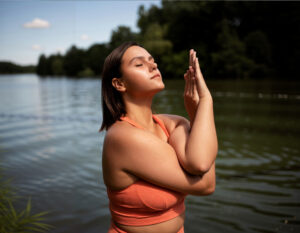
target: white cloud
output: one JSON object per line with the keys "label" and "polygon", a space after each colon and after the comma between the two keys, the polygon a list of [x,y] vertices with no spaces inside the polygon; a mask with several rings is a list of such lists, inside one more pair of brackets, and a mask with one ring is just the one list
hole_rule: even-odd
{"label": "white cloud", "polygon": [[82,34],[81,36],[81,40],[89,40],[89,36],[85,34]]}
{"label": "white cloud", "polygon": [[40,45],[36,44],[34,44],[33,46],[32,44],[32,49],[36,51],[38,51],[42,50],[42,47]]}
{"label": "white cloud", "polygon": [[23,26],[26,28],[46,28],[50,27],[50,23],[48,21],[37,18],[36,18],[30,22],[24,24]]}

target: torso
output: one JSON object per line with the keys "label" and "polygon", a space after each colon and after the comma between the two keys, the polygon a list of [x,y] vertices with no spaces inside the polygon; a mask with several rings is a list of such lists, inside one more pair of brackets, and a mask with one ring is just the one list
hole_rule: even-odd
{"label": "torso", "polygon": [[[178,232],[183,225],[184,221],[184,212],[182,214],[174,218],[160,223],[144,226],[131,226],[123,225],[115,223],[119,228],[127,232],[139,233],[143,232],[144,233],[164,232],[168,233]],[[103,169],[104,176],[104,180],[107,188],[113,191],[116,190],[123,190],[127,188],[139,180],[138,178],[131,174],[130,174],[123,170],[118,168],[118,164],[114,169],[106,169],[108,170]],[[168,139],[165,133],[160,126],[156,123],[155,131],[151,132],[143,130],[139,130],[126,122],[122,121],[118,121],[108,130],[112,130],[118,132],[125,132],[129,135],[132,133],[139,133],[142,138],[146,134],[153,134],[163,141],[167,143]],[[163,117],[159,117],[162,121],[164,117]],[[166,128],[171,126],[166,124]],[[164,124],[166,122],[164,118]]]}
{"label": "torso", "polygon": [[126,232],[135,233],[155,233],[159,232],[168,233],[177,233],[182,227],[184,223],[185,214],[183,212],[182,214],[170,220],[156,224],[145,226],[130,226],[122,225],[115,223],[118,227]]}

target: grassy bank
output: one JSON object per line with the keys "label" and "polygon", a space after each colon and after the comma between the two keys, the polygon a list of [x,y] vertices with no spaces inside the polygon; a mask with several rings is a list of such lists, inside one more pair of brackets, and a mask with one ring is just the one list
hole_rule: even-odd
{"label": "grassy bank", "polygon": [[13,189],[11,185],[11,180],[5,179],[3,175],[3,169],[0,164],[0,233],[19,233],[46,232],[52,228],[52,226],[48,224],[44,223],[45,215],[49,212],[42,212],[35,214],[32,213],[31,199],[29,198],[25,209],[15,209],[15,202],[20,199],[25,199],[16,195],[16,190]]}

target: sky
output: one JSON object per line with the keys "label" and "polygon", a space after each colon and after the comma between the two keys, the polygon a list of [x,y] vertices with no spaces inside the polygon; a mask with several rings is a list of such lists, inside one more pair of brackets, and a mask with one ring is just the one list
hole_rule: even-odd
{"label": "sky", "polygon": [[54,0],[50,1],[38,0],[0,0],[0,61],[9,61],[21,65],[36,65],[39,57],[42,53],[47,55],[59,53],[64,54],[73,45],[85,49],[89,48],[92,44],[109,42],[112,31],[117,29],[118,26],[129,26],[133,32],[138,32],[137,22],[138,16],[138,9],[140,5],[144,5],[147,10],[152,5],[161,6],[160,0],[150,0],[146,1],[132,0],[120,0],[76,1]]}

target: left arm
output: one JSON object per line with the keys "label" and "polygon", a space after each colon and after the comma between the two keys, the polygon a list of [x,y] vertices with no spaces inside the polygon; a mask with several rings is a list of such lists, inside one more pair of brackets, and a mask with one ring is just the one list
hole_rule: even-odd
{"label": "left arm", "polygon": [[175,126],[170,133],[169,144],[173,147],[176,152],[179,161],[183,168],[190,173],[195,175],[199,175],[203,174],[207,172],[214,162],[216,158],[218,149],[218,145],[215,127],[212,107],[213,108],[211,101],[204,101],[199,103],[199,108],[196,113],[194,124],[190,128],[190,122],[186,118],[178,116],[173,116],[168,118],[176,122]]}
{"label": "left arm", "polygon": [[190,66],[188,71],[185,75],[186,84],[185,91],[185,105],[189,116],[191,120],[191,123],[183,117],[171,115],[164,115],[166,124],[170,133],[169,143],[175,150],[179,161],[183,168],[190,173],[196,175],[200,175],[206,173],[214,163],[218,149],[218,145],[214,121],[213,106],[213,100],[203,78],[195,52],[191,50],[190,53]]}
{"label": "left arm", "polygon": [[183,168],[184,168],[184,170],[191,174],[196,175],[202,175],[206,172],[195,169],[196,165],[201,166],[199,165],[203,165],[203,162],[199,159],[195,158],[196,160],[193,165],[191,160],[187,160],[186,151],[186,147],[188,143],[190,131],[190,122],[184,117],[176,115],[162,114],[158,115],[163,121],[170,135],[168,142],[173,148],[175,150],[178,160]]}

